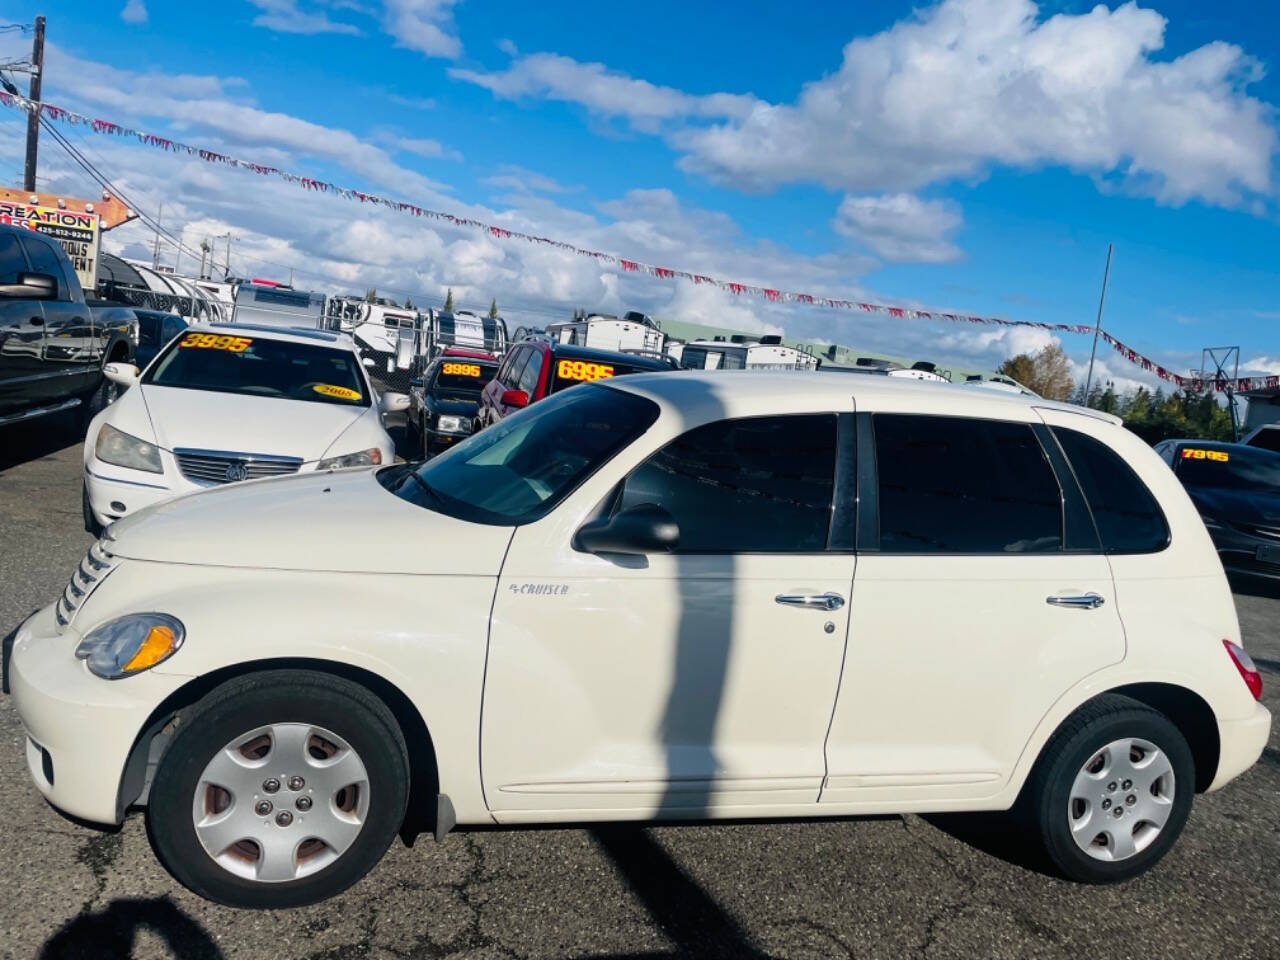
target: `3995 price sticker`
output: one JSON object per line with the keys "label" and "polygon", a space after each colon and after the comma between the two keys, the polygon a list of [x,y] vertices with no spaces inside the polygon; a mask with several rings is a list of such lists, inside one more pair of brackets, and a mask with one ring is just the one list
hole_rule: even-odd
{"label": "3995 price sticker", "polygon": [[205,333],[187,333],[179,343],[179,347],[188,347],[223,350],[235,353],[242,353],[254,342],[251,338]]}
{"label": "3995 price sticker", "polygon": [[441,373],[445,375],[454,375],[472,377],[481,377],[481,369],[478,365],[453,362],[447,362],[442,365]]}

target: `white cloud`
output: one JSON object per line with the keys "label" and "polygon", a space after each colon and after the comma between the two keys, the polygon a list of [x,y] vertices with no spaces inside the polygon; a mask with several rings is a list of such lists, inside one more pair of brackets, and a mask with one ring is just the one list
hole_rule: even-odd
{"label": "white cloud", "polygon": [[148,12],[144,0],[128,0],[121,11],[120,16],[121,20],[126,23],[138,25],[148,22]]}
{"label": "white cloud", "polygon": [[1241,362],[1241,376],[1262,375],[1275,375],[1280,374],[1280,357],[1274,357],[1263,355]]}
{"label": "white cloud", "polygon": [[454,59],[461,55],[461,43],[453,33],[452,8],[456,0],[384,0],[384,11],[383,22],[385,31],[396,39],[397,45],[434,57]]}
{"label": "white cloud", "polygon": [[463,159],[461,153],[455,149],[446,146],[436,140],[428,138],[400,137],[395,140],[395,145],[400,149],[428,159],[441,158],[460,161]]}
{"label": "white cloud", "polygon": [[545,193],[558,194],[578,191],[580,187],[567,186],[548,176],[511,164],[500,164],[495,175],[484,178],[481,182],[490,188],[511,190],[521,193]]}
{"label": "white cloud", "polygon": [[306,11],[300,8],[297,0],[248,0],[262,12],[253,19],[253,25],[284,33],[301,34],[333,33],[357,35],[361,32],[355,25],[332,20],[324,11]]}
{"label": "white cloud", "polygon": [[874,253],[886,260],[896,262],[944,263],[959,259],[962,253],[949,237],[962,225],[962,215],[954,203],[936,200],[926,201],[915,195],[899,193],[874,196],[845,196],[838,210],[833,226],[838,233],[865,245]]}
{"label": "white cloud", "polygon": [[600,116],[627,118],[636,129],[663,134],[683,153],[682,166],[738,188],[766,190],[785,183],[814,182],[849,192],[903,192],[937,183],[983,176],[993,165],[1027,169],[1056,165],[1092,175],[1107,189],[1118,185],[1174,205],[1193,199],[1256,211],[1272,190],[1272,167],[1277,148],[1274,108],[1246,93],[1263,72],[1259,63],[1235,45],[1214,41],[1174,59],[1157,59],[1164,43],[1165,18],[1130,1],[1112,10],[1100,4],[1087,13],[1044,16],[1033,0],[943,0],[877,34],[849,42],[838,71],[808,84],[793,103],[773,104],[742,94],[694,95],[549,52],[520,56],[502,71],[453,70],[452,75],[508,99],[536,97],[578,103]]}
{"label": "white cloud", "polygon": [[518,49],[515,42],[508,38],[500,38],[495,45],[500,51],[511,57],[518,56]]}

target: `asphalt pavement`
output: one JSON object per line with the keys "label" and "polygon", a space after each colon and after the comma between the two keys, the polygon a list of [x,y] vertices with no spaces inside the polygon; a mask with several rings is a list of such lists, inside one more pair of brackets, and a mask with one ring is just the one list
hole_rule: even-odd
{"label": "asphalt pavement", "polygon": [[[1123,886],[1081,887],[1045,875],[990,819],[898,817],[822,823],[472,832],[453,834],[440,846],[423,837],[412,849],[397,844],[370,876],[339,898],[310,908],[275,912],[236,911],[204,902],[179,887],[152,857],[139,814],[114,834],[71,823],[47,806],[27,778],[20,724],[7,697],[0,702],[0,957],[411,958],[887,957],[1132,958],[1280,958],[1280,737],[1276,733],[1257,767],[1216,795],[1198,797],[1188,827],[1174,851],[1155,871]],[[80,525],[80,443],[72,421],[0,429],[0,636],[56,596],[91,541]],[[1280,713],[1280,600],[1265,592],[1236,594],[1246,645],[1264,670],[1267,706]]]}

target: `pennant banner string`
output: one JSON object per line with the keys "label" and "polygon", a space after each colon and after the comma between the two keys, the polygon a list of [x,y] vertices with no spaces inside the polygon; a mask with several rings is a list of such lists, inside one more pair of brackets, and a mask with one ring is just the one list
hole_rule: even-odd
{"label": "pennant banner string", "polygon": [[1061,324],[1014,320],[938,311],[930,311],[814,295],[723,280],[701,274],[651,264],[585,248],[554,239],[520,232],[362,191],[345,188],[321,179],[297,175],[268,165],[247,161],[104,120],[79,114],[53,104],[33,100],[1,91],[0,104],[29,113],[38,112],[50,120],[91,129],[94,133],[129,138],[156,149],[196,157],[202,161],[239,168],[263,176],[273,176],[304,189],[383,207],[408,215],[444,222],[453,226],[479,230],[497,239],[524,241],[592,259],[601,264],[618,266],[622,271],[716,287],[733,295],[758,298],[777,303],[790,303],[884,315],[891,317],[1034,328],[1055,332],[1086,334],[1094,332],[1092,325]]}
{"label": "pennant banner string", "polygon": [[1105,331],[1100,331],[1099,336],[1129,362],[1167,382],[1175,384],[1178,388],[1197,393],[1212,390],[1216,392],[1245,392],[1255,390],[1280,388],[1280,375],[1266,375],[1231,379],[1182,376],[1154,362],[1123,343]]}

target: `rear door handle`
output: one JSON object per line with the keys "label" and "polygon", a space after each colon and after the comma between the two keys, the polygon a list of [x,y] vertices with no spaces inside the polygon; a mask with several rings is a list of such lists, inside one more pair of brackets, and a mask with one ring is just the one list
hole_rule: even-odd
{"label": "rear door handle", "polygon": [[1099,594],[1092,592],[1081,595],[1048,596],[1045,601],[1050,605],[1064,607],[1084,609],[1095,609],[1102,606],[1105,601]]}
{"label": "rear door handle", "polygon": [[844,605],[845,599],[839,594],[829,592],[821,594],[780,594],[775,597],[775,601],[779,604],[831,611],[839,609]]}

